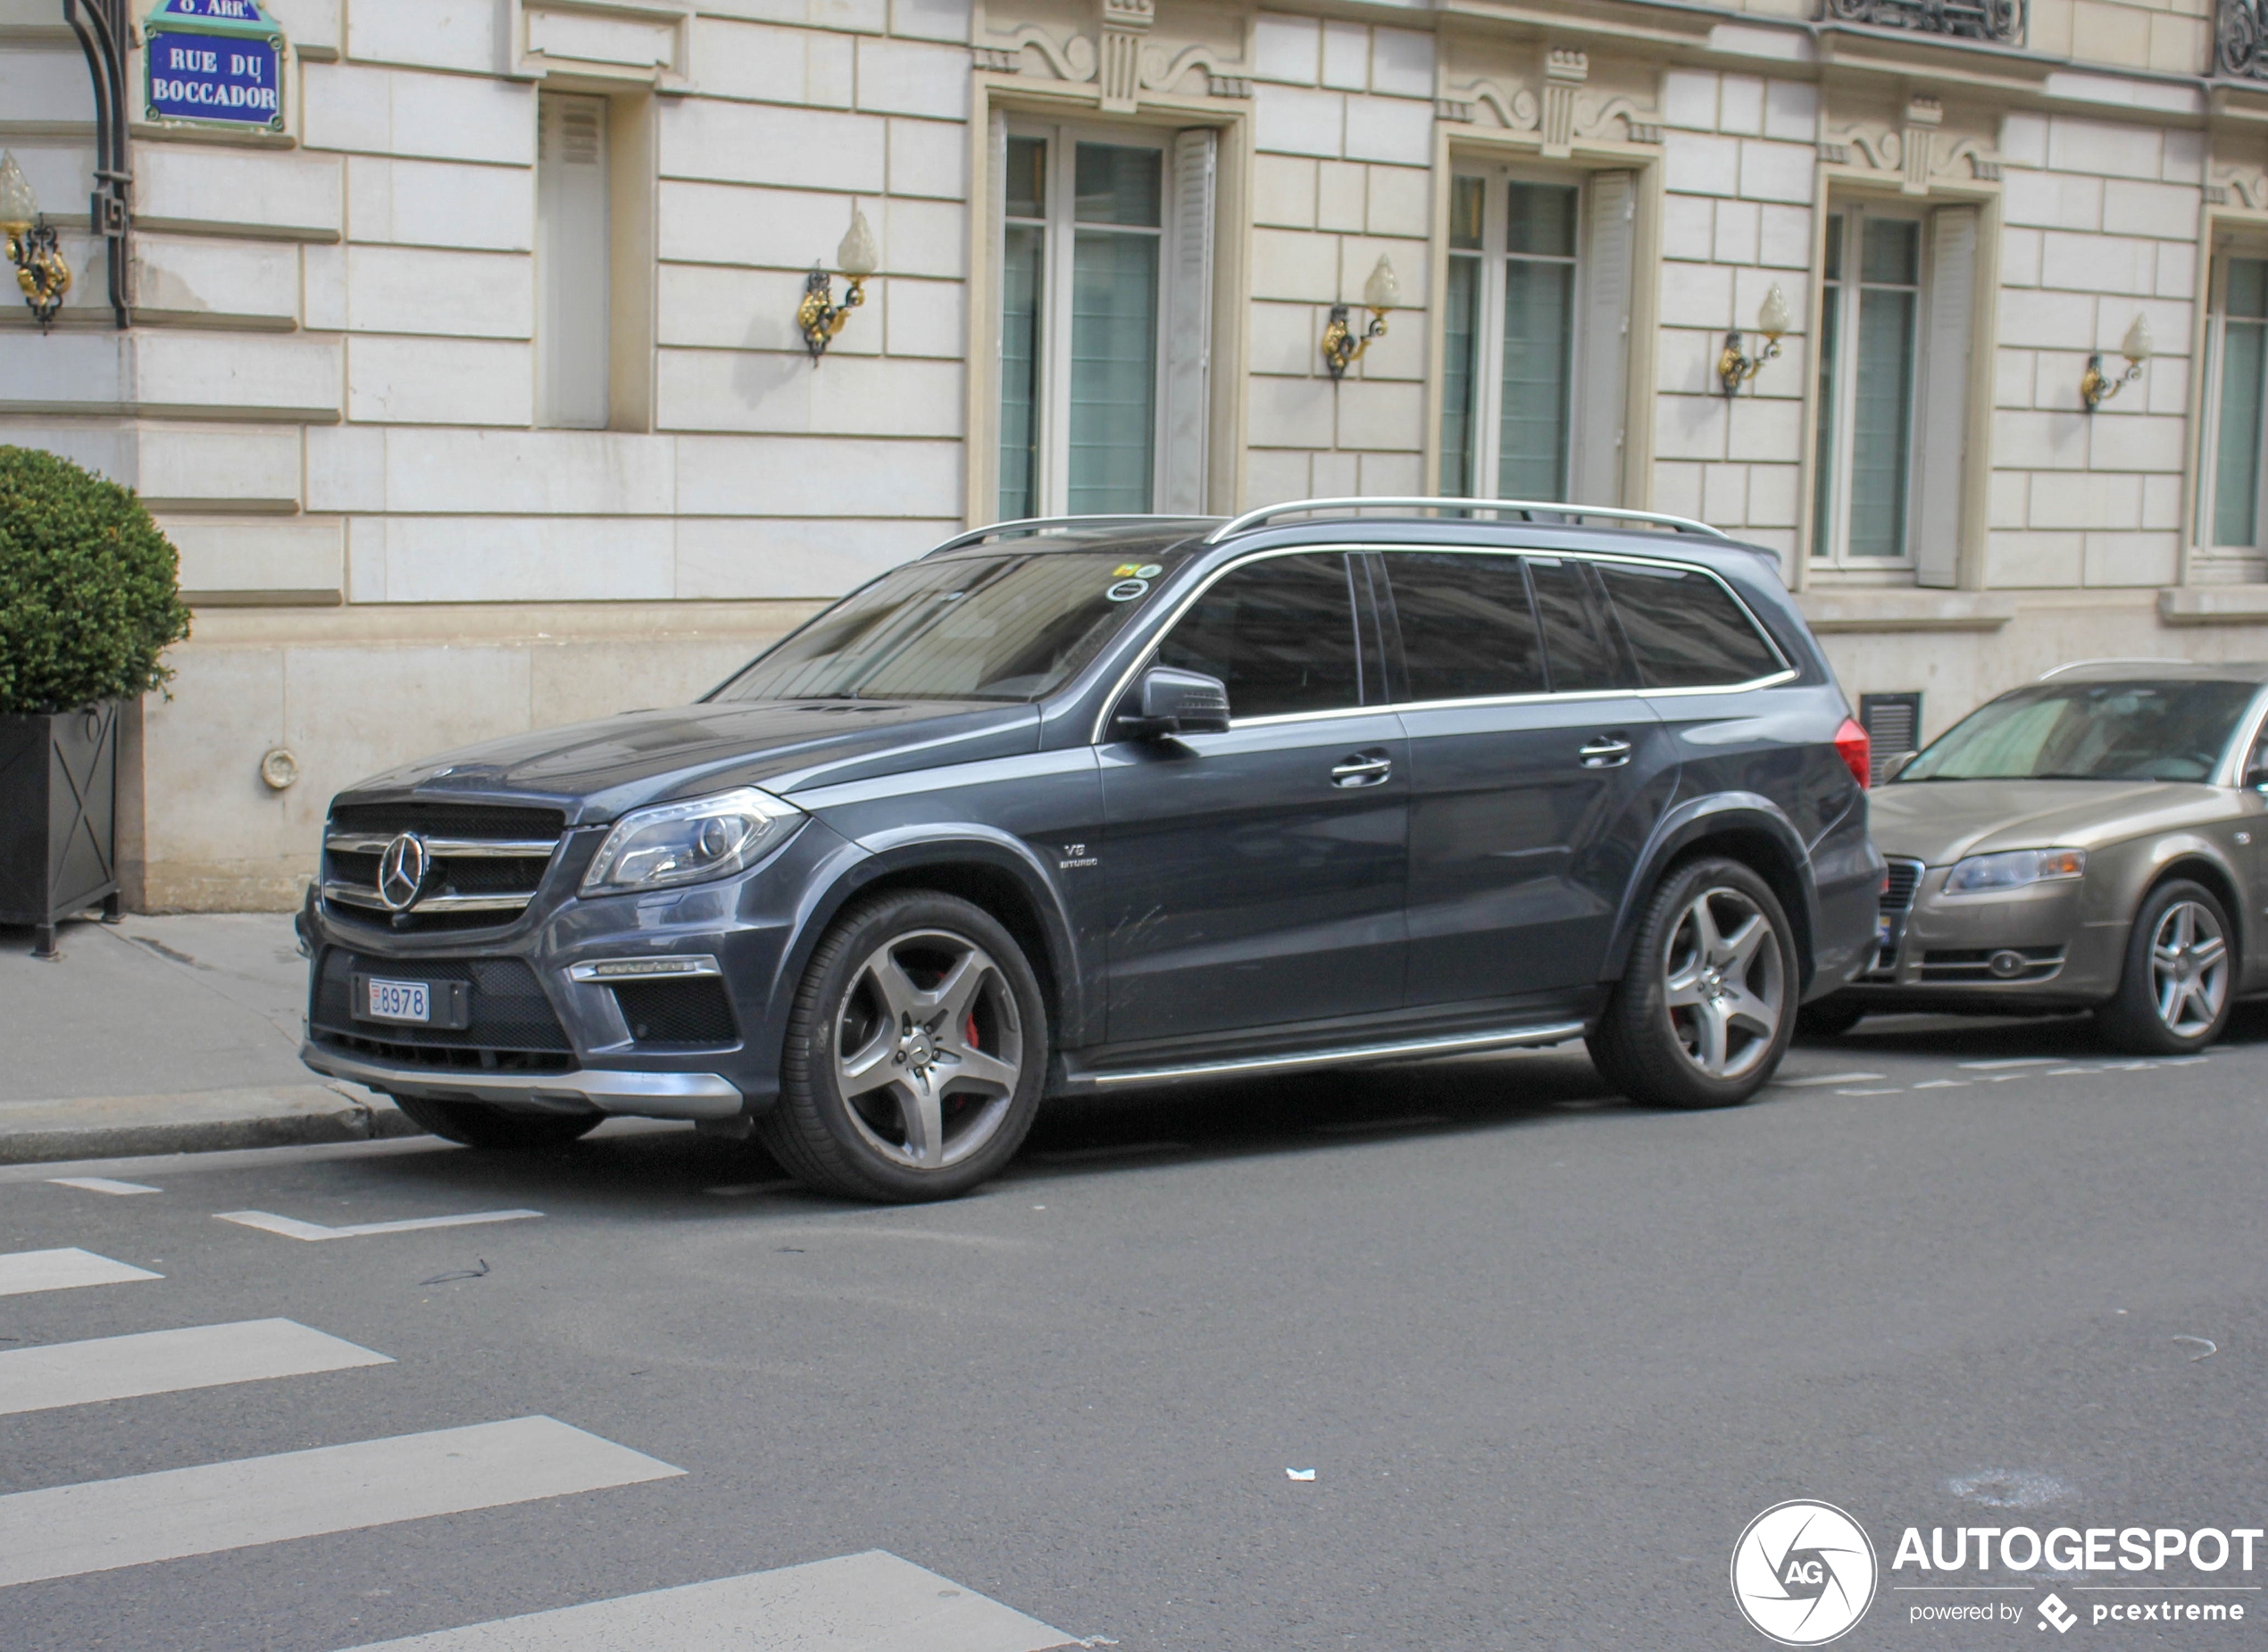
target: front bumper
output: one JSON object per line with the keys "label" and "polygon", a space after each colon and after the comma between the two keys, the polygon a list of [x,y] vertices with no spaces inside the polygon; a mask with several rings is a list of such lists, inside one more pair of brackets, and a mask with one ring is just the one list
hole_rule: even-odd
{"label": "front bumper", "polygon": [[404,1094],[421,1099],[487,1103],[546,1111],[587,1112],[696,1121],[738,1117],[746,1102],[740,1089],[722,1075],[711,1072],[574,1070],[562,1072],[447,1072],[351,1056],[309,1040],[302,1046],[301,1058],[312,1070],[389,1094]]}
{"label": "front bumper", "polygon": [[2128,924],[2089,921],[2083,880],[2042,884],[1997,897],[1946,897],[1943,888],[1950,869],[1940,865],[1923,872],[1906,911],[1885,914],[1891,943],[1838,997],[1880,1011],[1901,1008],[1989,1012],[2068,1009],[2097,1004],[2115,991],[2123,962]]}

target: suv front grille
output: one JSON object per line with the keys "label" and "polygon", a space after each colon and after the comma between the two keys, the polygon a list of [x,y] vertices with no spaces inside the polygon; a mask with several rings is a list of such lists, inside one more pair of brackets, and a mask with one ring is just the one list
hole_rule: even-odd
{"label": "suv front grille", "polygon": [[[353,921],[418,930],[490,927],[510,922],[532,901],[564,831],[564,815],[558,810],[414,802],[346,805],[334,809],[326,836],[323,897],[333,914]],[[405,834],[418,839],[429,864],[413,899],[397,908],[381,889],[382,862],[389,846]]]}
{"label": "suv front grille", "polygon": [[[326,948],[315,974],[309,1014],[311,1035],[320,1043],[398,1062],[463,1069],[564,1070],[573,1064],[573,1048],[530,966],[517,959],[398,960],[362,955],[343,947]],[[354,1016],[352,978],[357,974],[398,980],[470,983],[470,1024],[463,1030],[367,1021]]]}

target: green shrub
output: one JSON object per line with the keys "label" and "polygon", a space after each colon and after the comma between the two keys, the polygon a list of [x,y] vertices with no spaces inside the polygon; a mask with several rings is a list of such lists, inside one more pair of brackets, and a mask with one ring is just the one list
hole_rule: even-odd
{"label": "green shrub", "polygon": [[0,446],[0,715],[63,712],[101,700],[136,698],[162,686],[172,675],[158,659],[163,648],[188,637],[191,615],[178,596],[178,555],[133,492],[45,451]]}

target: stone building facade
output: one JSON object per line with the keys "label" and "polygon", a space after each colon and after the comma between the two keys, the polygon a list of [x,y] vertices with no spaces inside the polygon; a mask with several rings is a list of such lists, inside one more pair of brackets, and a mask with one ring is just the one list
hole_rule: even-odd
{"label": "stone building facade", "polygon": [[[0,439],[53,447],[139,488],[180,548],[196,629],[128,748],[129,858],[152,907],[289,905],[311,872],[328,794],[394,761],[495,734],[691,697],[823,601],[962,526],[1035,511],[1235,509],[1302,496],[1462,493],[1558,498],[1698,516],[1778,553],[1854,697],[1919,693],[1925,732],[2064,658],[2268,655],[2268,95],[2250,1],[1757,0],[1748,5],[1613,0],[265,0],[288,36],[282,130],[241,133],[147,121],[135,37],[125,238],[90,223],[96,104],[68,0],[0,0],[0,129],[53,218],[79,278],[54,330],[0,315]],[[871,226],[880,268],[816,363],[796,325],[810,270],[832,264],[855,207]],[[1381,336],[1335,381],[1320,347],[1337,304],[1360,332],[1382,259],[1399,290]],[[1732,330],[1756,371],[1728,396],[1720,370]],[[2117,391],[2089,413],[2080,386],[2096,355]],[[2128,380],[2138,317],[2153,347]]]}

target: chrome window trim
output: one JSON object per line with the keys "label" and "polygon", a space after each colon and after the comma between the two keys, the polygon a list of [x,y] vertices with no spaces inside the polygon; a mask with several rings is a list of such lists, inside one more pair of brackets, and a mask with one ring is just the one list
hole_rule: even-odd
{"label": "chrome window trim", "polygon": [[1798,680],[1801,673],[1739,592],[1714,570],[1695,563],[1640,554],[1539,547],[1328,543],[1263,549],[1223,563],[1182,597],[1101,702],[1089,744],[1105,745],[1110,714],[1156,646],[1215,583],[1230,572],[1274,557],[1298,555],[1355,555],[1409,553],[1508,556],[1659,567],[1680,573],[1701,573],[1726,593],[1781,665],[1780,671],[1741,682],[1676,688],[1532,693],[1449,701],[1403,701],[1252,718],[1231,718],[1231,730],[1423,708],[1683,697],[1754,691]]}

